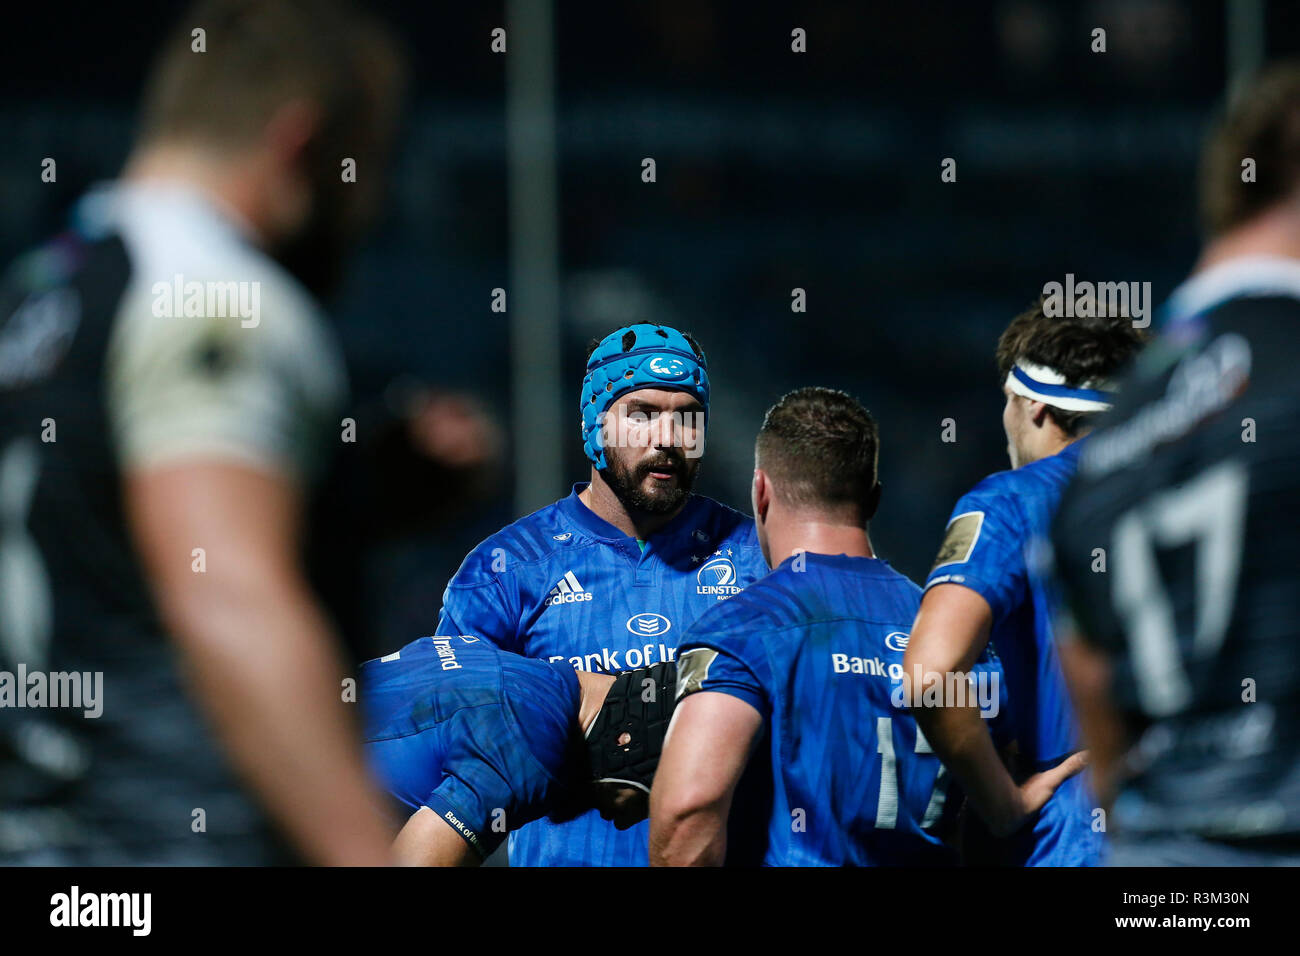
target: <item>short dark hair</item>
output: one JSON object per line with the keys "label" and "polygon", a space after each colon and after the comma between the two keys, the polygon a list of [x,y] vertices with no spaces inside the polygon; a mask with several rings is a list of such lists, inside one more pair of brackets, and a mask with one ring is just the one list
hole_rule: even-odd
{"label": "short dark hair", "polygon": [[[1014,318],[1001,335],[996,352],[1000,381],[1004,382],[1013,365],[1020,360],[1051,368],[1063,375],[1068,386],[1076,388],[1112,379],[1140,349],[1146,340],[1146,334],[1134,326],[1131,318],[1119,316],[1085,317],[1049,317],[1044,312],[1045,299],[1041,297],[1036,303]],[[1048,404],[1048,411],[1058,426],[1069,436],[1076,436],[1095,413],[1064,410]]]}
{"label": "short dark hair", "polygon": [[842,391],[819,387],[806,387],[788,393],[767,411],[756,442],[756,462],[772,479],[775,495],[790,507],[833,510],[852,505],[859,510],[863,521],[869,519],[875,508],[879,443],[878,426],[869,412],[856,399]]}
{"label": "short dark hair", "polygon": [[[1203,154],[1200,173],[1201,213],[1203,225],[1211,238],[1219,235],[1291,196],[1300,186],[1300,61],[1292,60],[1273,64],[1239,92],[1211,134]],[[1242,182],[1243,161],[1248,158],[1254,161],[1254,182]]]}

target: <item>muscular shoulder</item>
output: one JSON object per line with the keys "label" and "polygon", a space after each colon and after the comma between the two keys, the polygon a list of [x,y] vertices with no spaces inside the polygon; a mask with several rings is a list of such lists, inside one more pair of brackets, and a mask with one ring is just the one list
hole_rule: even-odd
{"label": "muscular shoulder", "polygon": [[131,276],[114,317],[108,347],[106,371],[109,412],[120,455],[127,463],[146,464],[167,457],[198,453],[230,456],[303,474],[315,473],[326,452],[327,427],[337,428],[348,390],[341,353],[320,309],[305,288],[204,201],[192,195],[119,187],[83,202],[81,220],[88,235],[117,235],[127,251]]}
{"label": "muscular shoulder", "polygon": [[1031,465],[1021,469],[1000,471],[989,475],[979,482],[959,500],[958,507],[989,509],[1013,512],[1018,511],[1018,496],[1037,485],[1034,474],[1026,474],[1026,469],[1035,466]]}
{"label": "muscular shoulder", "polygon": [[960,499],[953,513],[954,519],[964,512],[993,512],[999,517],[1012,521],[1030,513],[1039,502],[1055,502],[1075,472],[1079,448],[1071,446],[1061,452],[1015,469],[996,472],[986,477]]}
{"label": "muscular shoulder", "polygon": [[542,508],[513,522],[480,542],[467,556],[452,582],[453,586],[472,587],[491,582],[502,574],[545,563],[562,550],[582,546],[586,541],[580,533],[566,527],[557,502]]}
{"label": "muscular shoulder", "polygon": [[172,233],[161,224],[123,222],[120,230],[132,263],[132,279],[124,295],[114,328],[112,348],[117,360],[128,364],[147,362],[173,345],[181,349],[193,340],[218,341],[235,356],[273,360],[278,373],[289,375],[294,383],[331,400],[341,400],[347,387],[338,345],[322,311],[304,287],[294,277],[258,249],[230,239],[217,239],[200,247],[188,242],[172,242]]}

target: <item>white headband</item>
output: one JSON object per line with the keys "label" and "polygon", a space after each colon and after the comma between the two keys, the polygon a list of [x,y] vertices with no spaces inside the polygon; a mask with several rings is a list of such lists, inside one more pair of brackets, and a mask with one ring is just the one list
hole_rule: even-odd
{"label": "white headband", "polygon": [[1103,383],[1089,382],[1078,388],[1067,386],[1064,375],[1051,368],[1021,360],[1016,362],[1008,374],[1005,385],[1015,394],[1068,411],[1091,412],[1104,411],[1111,408],[1112,390]]}

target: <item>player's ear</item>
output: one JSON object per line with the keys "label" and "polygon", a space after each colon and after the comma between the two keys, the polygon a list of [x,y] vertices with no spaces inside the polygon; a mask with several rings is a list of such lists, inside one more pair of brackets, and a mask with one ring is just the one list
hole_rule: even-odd
{"label": "player's ear", "polygon": [[266,124],[261,139],[261,148],[271,159],[279,180],[268,193],[270,204],[268,212],[271,229],[281,238],[279,234],[295,232],[310,214],[313,201],[310,170],[312,145],[318,140],[321,129],[321,111],[317,105],[302,99],[294,99],[278,108]]}
{"label": "player's ear", "polygon": [[276,110],[266,124],[263,134],[263,145],[273,153],[277,161],[286,166],[298,166],[306,163],[308,151],[321,132],[322,124],[320,107],[309,101],[299,98],[286,103]]}
{"label": "player's ear", "polygon": [[1030,416],[1031,420],[1036,427],[1043,427],[1049,421],[1048,416],[1048,406],[1044,403],[1040,401],[1033,401],[1030,406]]}
{"label": "player's ear", "polygon": [[766,520],[767,513],[771,503],[772,491],[770,480],[764,470],[756,467],[754,474],[752,497],[755,519]]}

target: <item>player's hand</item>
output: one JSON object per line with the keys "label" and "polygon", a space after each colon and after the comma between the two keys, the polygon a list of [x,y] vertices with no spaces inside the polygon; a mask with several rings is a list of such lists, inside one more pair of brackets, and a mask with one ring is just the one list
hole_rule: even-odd
{"label": "player's hand", "polygon": [[1080,751],[1063,760],[1060,764],[1046,771],[1032,775],[1019,786],[1021,817],[1018,828],[1024,824],[1028,818],[1040,810],[1063,783],[1083,770],[1088,764],[1088,751]]}

